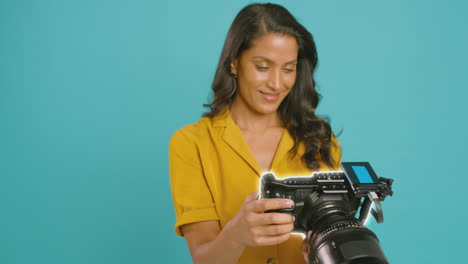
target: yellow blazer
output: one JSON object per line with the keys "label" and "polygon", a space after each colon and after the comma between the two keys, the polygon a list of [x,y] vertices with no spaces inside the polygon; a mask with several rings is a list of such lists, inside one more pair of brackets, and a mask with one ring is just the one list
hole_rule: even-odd
{"label": "yellow blazer", "polygon": [[[218,220],[222,229],[229,220],[235,216],[241,207],[247,195],[258,190],[259,186],[259,178],[263,173],[240,130],[231,118],[230,112],[227,107],[224,112],[213,118],[202,118],[197,123],[188,125],[175,132],[169,145],[170,181],[176,216],[175,232],[182,237],[180,226],[190,223],[212,220]],[[301,235],[292,235],[289,240],[279,245],[260,247],[246,247],[238,263],[289,263],[304,263],[300,248],[302,241]],[[290,176],[310,176],[312,172],[302,163],[301,158],[304,152],[304,146],[300,145],[296,158],[291,158],[288,152],[294,145],[294,141],[289,132],[285,129],[272,162],[271,171],[279,178]],[[340,154],[339,142],[334,139],[338,148],[331,150],[337,165],[332,169],[321,162],[321,170],[339,170]]]}

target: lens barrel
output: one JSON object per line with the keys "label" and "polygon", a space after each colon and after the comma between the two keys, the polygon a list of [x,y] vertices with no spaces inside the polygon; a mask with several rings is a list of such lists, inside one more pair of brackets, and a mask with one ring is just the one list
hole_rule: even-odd
{"label": "lens barrel", "polygon": [[325,201],[319,198],[318,195],[312,195],[311,200],[308,201],[303,211],[304,227],[313,232],[309,242],[310,247],[309,262],[313,264],[378,264],[388,264],[375,234],[361,224],[359,220],[353,217],[347,206],[346,199],[341,199],[330,201]]}
{"label": "lens barrel", "polygon": [[350,226],[335,230],[322,237],[315,241],[311,248],[309,259],[309,263],[319,264],[323,263],[332,264],[386,264],[388,263],[381,249],[377,238],[373,232],[364,227],[352,227]]}

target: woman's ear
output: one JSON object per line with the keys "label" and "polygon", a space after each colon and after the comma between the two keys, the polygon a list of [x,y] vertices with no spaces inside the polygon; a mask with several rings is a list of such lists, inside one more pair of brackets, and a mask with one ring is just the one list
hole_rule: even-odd
{"label": "woman's ear", "polygon": [[231,72],[229,72],[233,75],[237,75],[237,68],[238,62],[237,58],[235,59],[231,62],[230,69]]}

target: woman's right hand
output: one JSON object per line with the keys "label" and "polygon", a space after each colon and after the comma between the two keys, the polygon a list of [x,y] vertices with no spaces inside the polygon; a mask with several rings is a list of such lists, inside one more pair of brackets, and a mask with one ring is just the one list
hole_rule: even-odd
{"label": "woman's right hand", "polygon": [[228,224],[232,227],[234,241],[243,246],[263,246],[279,244],[289,239],[290,233],[294,227],[294,217],[288,214],[272,212],[270,213],[263,213],[266,211],[292,207],[293,201],[289,199],[257,199],[259,193],[255,192],[248,195],[245,200],[241,208],[237,214]]}

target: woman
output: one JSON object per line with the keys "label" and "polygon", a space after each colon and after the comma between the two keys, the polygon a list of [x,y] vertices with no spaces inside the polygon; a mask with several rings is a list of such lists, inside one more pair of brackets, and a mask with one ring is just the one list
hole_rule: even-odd
{"label": "woman", "polygon": [[196,124],[188,125],[175,133],[171,139],[169,152],[171,185],[177,217],[175,231],[186,239],[194,263],[304,263],[304,258],[301,251],[302,236],[289,234],[293,228],[293,217],[287,214],[263,212],[292,206],[292,201],[287,199],[258,199],[259,177],[266,171],[274,172],[277,177],[310,175],[312,171],[337,169],[340,158],[339,146],[333,135],[329,124],[315,115],[315,110],[319,102],[319,95],[315,90],[314,73],[317,63],[316,47],[311,34],[283,7],[272,4],[253,4],[242,9],[233,22],[228,33],[217,69],[213,85],[214,98],[211,104],[204,105],[210,109]]}

